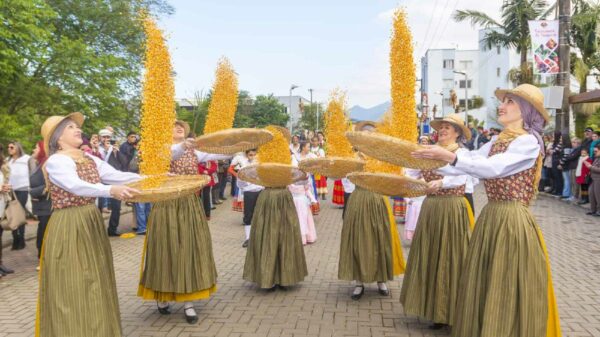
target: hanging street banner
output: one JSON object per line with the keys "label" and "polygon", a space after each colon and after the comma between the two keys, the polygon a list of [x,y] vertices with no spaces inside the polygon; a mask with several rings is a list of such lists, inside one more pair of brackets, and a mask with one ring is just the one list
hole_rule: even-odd
{"label": "hanging street banner", "polygon": [[556,74],[560,72],[559,61],[559,20],[535,20],[533,21],[528,21],[531,38],[533,57],[533,66],[535,74]]}

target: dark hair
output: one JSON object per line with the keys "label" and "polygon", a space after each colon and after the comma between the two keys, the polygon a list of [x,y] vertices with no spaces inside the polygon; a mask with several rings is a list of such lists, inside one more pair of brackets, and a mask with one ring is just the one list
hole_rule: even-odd
{"label": "dark hair", "polygon": [[585,152],[589,154],[589,150],[586,148],[581,148],[581,152],[585,151]]}
{"label": "dark hair", "polygon": [[132,135],[136,135],[138,134],[134,131],[130,131],[127,133],[127,137],[131,136]]}
{"label": "dark hair", "polygon": [[570,138],[568,137],[563,137],[562,140],[562,144],[563,148],[572,148],[572,143]]}
{"label": "dark hair", "polygon": [[554,140],[553,142],[555,146],[560,142],[561,132],[557,130],[554,133]]}
{"label": "dark hair", "polygon": [[245,151],[245,154],[248,155],[248,153],[253,152],[257,152],[257,149],[255,148],[251,148],[253,149],[249,149]]}
{"label": "dark hair", "polygon": [[596,144],[595,148],[600,150],[600,143],[599,143],[597,144]]}
{"label": "dark hair", "polygon": [[17,151],[18,153],[18,158],[22,157],[25,154],[23,148],[22,144],[16,141],[11,141],[7,144],[10,145],[12,144]]}
{"label": "dark hair", "polygon": [[301,142],[299,148],[299,152],[302,152],[303,148],[307,146],[310,146],[310,143],[308,142]]}
{"label": "dark hair", "polygon": [[600,131],[594,131],[595,134],[599,136],[600,136]]}

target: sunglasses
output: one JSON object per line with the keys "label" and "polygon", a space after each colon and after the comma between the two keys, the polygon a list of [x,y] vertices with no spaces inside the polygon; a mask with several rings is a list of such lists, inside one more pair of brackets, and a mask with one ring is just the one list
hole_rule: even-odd
{"label": "sunglasses", "polygon": [[13,149],[16,147],[12,146],[8,146],[7,148],[9,149]]}

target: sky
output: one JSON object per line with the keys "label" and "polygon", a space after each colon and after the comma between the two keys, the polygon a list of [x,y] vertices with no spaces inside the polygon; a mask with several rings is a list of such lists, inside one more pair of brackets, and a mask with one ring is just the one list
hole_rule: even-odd
{"label": "sky", "polygon": [[276,0],[169,0],[175,9],[175,14],[161,18],[159,24],[166,34],[176,75],[176,98],[193,98],[196,92],[206,93],[213,85],[215,68],[220,57],[227,56],[239,76],[239,89],[249,91],[251,95],[272,94],[279,96],[289,95],[290,85],[299,85],[292,93],[310,99],[309,89],[313,89],[313,101],[326,102],[332,89],[339,87],[347,92],[349,107],[356,105],[370,107],[390,100],[389,56],[389,42],[391,34],[391,19],[394,9],[401,6],[406,9],[413,36],[415,65],[418,75],[420,57],[427,49],[444,48],[477,49],[477,30],[468,23],[456,23],[450,16],[457,9],[473,9],[484,11],[498,20],[502,0],[410,0],[398,1],[376,0],[305,0],[299,1]]}

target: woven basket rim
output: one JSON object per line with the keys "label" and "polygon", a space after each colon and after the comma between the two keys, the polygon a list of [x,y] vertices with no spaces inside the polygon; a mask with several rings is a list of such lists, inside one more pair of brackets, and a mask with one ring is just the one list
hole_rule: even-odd
{"label": "woven basket rim", "polygon": [[[307,178],[306,174],[298,168],[292,165],[276,163],[260,163],[243,167],[238,173],[238,178],[243,181],[266,187],[285,187],[296,182]],[[266,177],[260,178],[259,170],[268,174],[270,182],[265,180]],[[277,175],[286,171],[286,170],[290,172],[290,176],[285,178],[281,177]]]}
{"label": "woven basket rim", "polygon": [[299,168],[303,171],[314,174],[318,174],[337,179],[346,177],[348,173],[363,171],[366,163],[364,160],[357,158],[331,156],[327,157],[302,159],[299,163]]}
{"label": "woven basket rim", "polygon": [[203,175],[178,175],[174,176],[166,176],[165,182],[176,183],[175,185],[154,187],[155,188],[141,189],[140,186],[143,180],[127,184],[127,186],[138,189],[141,192],[127,201],[136,202],[147,202],[151,201],[153,202],[172,199],[185,195],[193,193],[202,188],[210,182],[210,177]]}
{"label": "woven basket rim", "polygon": [[289,143],[291,140],[291,135],[290,130],[282,126],[276,125],[269,125],[269,126],[277,129],[287,140]]}
{"label": "woven basket rim", "polygon": [[198,149],[208,153],[231,155],[241,152],[256,148],[272,140],[273,134],[267,130],[254,128],[232,128],[214,132],[209,134],[199,136],[196,139]]}
{"label": "woven basket rim", "polygon": [[411,197],[418,197],[426,194],[425,191],[428,186],[425,182],[411,178],[406,176],[386,173],[358,172],[348,174],[348,179],[353,183],[361,187],[377,193],[390,196]]}
{"label": "woven basket rim", "polygon": [[378,160],[390,163],[399,166],[407,168],[426,170],[435,169],[445,166],[445,162],[437,160],[423,159],[418,159],[411,156],[410,153],[419,149],[425,148],[421,145],[401,139],[376,132],[358,131],[348,131],[346,136],[352,145],[359,151]]}

